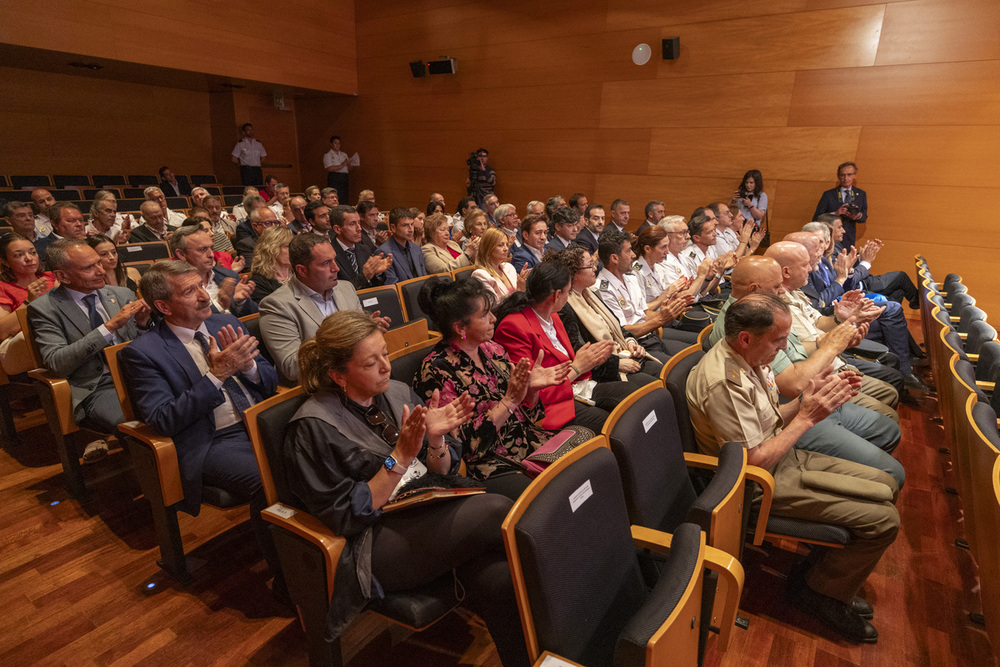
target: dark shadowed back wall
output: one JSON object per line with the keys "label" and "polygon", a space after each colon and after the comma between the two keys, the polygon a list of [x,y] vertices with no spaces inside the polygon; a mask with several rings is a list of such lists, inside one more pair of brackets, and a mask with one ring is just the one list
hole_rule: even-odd
{"label": "dark shadowed back wall", "polygon": [[[528,200],[583,191],[593,203],[628,198],[636,224],[648,199],[665,199],[668,213],[689,215],[694,206],[730,196],[747,168],[761,169],[771,204],[772,235],[782,235],[809,220],[822,191],[834,186],[836,164],[852,159],[860,165],[858,184],[870,194],[870,221],[864,234],[888,242],[874,269],[913,269],[913,253],[924,252],[936,273],[962,272],[976,298],[1000,318],[994,266],[1000,239],[996,204],[1000,190],[1000,4],[993,0],[907,0],[899,2],[792,0],[629,0],[562,0],[485,3],[474,0],[400,0],[390,3],[357,2],[356,11],[359,96],[352,101],[299,100],[297,110],[303,182],[317,182],[324,177],[319,166],[329,133],[342,134],[345,151],[361,153],[362,166],[351,179],[354,197],[361,187],[373,187],[380,204],[423,204],[432,190],[442,191],[450,209],[464,193],[464,158],[479,145],[490,149],[501,201],[524,207]],[[458,74],[412,78],[407,62],[441,56],[458,58]],[[680,59],[661,61],[660,39],[680,36]],[[642,68],[631,63],[632,48],[641,42],[653,47],[653,59]]]}

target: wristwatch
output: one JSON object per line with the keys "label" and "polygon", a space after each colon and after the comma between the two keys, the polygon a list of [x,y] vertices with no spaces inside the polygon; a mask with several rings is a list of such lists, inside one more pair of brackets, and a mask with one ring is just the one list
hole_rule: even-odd
{"label": "wristwatch", "polygon": [[384,461],[383,464],[386,470],[390,472],[394,470],[398,463],[393,456],[389,455]]}

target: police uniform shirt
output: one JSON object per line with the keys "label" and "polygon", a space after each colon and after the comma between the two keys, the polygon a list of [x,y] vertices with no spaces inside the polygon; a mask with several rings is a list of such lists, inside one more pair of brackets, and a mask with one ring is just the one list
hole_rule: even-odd
{"label": "police uniform shirt", "polygon": [[715,246],[709,246],[707,252],[703,252],[696,244],[692,243],[680,253],[680,258],[690,276],[695,276],[699,265],[708,257],[714,261],[719,257]]}
{"label": "police uniform shirt", "polygon": [[[669,284],[682,277],[694,278],[696,273],[689,273],[685,265],[680,256],[674,255],[668,252],[664,260],[657,265],[661,266]],[[683,255],[684,251],[680,253]]]}
{"label": "police uniform shirt", "polygon": [[662,262],[654,266],[650,266],[644,258],[640,258],[635,265],[633,273],[636,275],[644,291],[645,299],[647,304],[653,301],[661,295],[673,281],[667,281],[667,273],[665,269],[661,268]]}
{"label": "police uniform shirt", "polygon": [[730,228],[717,227],[717,239],[714,247],[716,255],[720,255],[730,251],[736,250],[740,244],[738,235]]}
{"label": "police uniform shirt", "polygon": [[629,274],[623,274],[624,282],[620,280],[606,268],[599,273],[595,288],[598,295],[624,326],[634,325],[645,321],[646,302],[643,288],[636,276]]}
{"label": "police uniform shirt", "polygon": [[710,455],[718,455],[722,444],[731,441],[738,442],[749,450],[780,433],[783,425],[778,408],[778,393],[770,366],[752,367],[723,340],[712,348],[691,372],[686,385],[686,394],[692,423],[701,450]]}

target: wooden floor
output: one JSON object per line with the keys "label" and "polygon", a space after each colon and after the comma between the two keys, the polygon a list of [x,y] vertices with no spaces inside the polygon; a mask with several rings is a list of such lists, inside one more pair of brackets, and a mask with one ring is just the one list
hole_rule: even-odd
{"label": "wooden floor", "polygon": [[[0,661],[0,665],[59,664],[74,665],[307,665],[302,634],[291,612],[273,600],[266,587],[264,565],[256,555],[243,507],[224,511],[206,507],[198,518],[181,515],[181,528],[188,553],[203,562],[190,585],[180,586],[159,570],[150,513],[121,451],[85,470],[94,500],[82,506],[68,495],[48,431],[43,426],[22,434],[22,444],[0,454]],[[710,643],[705,665],[843,666],[868,665],[939,667],[951,665],[994,666],[985,630],[969,622],[968,611],[979,611],[976,570],[968,552],[953,546],[962,533],[960,501],[943,490],[951,484],[950,465],[940,452],[944,431],[928,419],[937,409],[932,399],[918,407],[900,407],[903,440],[896,453],[907,470],[907,482],[898,501],[903,530],[866,584],[865,596],[874,603],[880,643],[862,648],[838,640],[790,605],[783,594],[785,576],[798,555],[771,546],[746,553],[747,583],[740,609],[750,620],[749,630],[735,630],[729,651],[721,654]],[[392,627],[369,613],[352,626],[344,640],[349,665],[500,665],[488,635],[478,621],[453,614],[426,632],[415,635]]]}

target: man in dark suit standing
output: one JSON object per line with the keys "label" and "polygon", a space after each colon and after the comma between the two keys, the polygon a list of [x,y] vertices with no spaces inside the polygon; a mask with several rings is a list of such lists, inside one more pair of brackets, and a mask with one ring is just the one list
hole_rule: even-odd
{"label": "man in dark suit standing", "polygon": [[161,179],[160,186],[161,190],[168,196],[172,197],[187,196],[191,196],[191,186],[186,176],[175,176],[169,167],[164,166],[159,169],[159,174]]}
{"label": "man in dark suit standing", "polygon": [[266,504],[257,463],[243,420],[243,411],[277,391],[276,370],[258,353],[258,343],[232,315],[213,313],[209,294],[205,291],[199,270],[184,261],[166,260],[155,263],[142,278],[141,291],[163,318],[156,326],[119,352],[123,377],[137,416],[157,432],[174,440],[184,496],[180,508],[193,515],[199,514],[203,484],[220,488],[251,505],[251,524],[275,580],[274,587],[279,596],[284,592],[276,552],[260,513]]}
{"label": "man in dark suit standing", "polygon": [[238,318],[258,312],[258,306],[250,297],[254,288],[254,282],[242,280],[236,272],[222,267],[215,266],[212,246],[213,236],[199,226],[190,226],[179,229],[170,237],[169,246],[172,257],[182,260],[195,267],[202,279],[202,286],[209,295],[212,309],[216,313],[228,312]]}
{"label": "man in dark suit standing", "polygon": [[[45,368],[69,381],[75,423],[101,433],[113,433],[124,418],[102,351],[105,347],[134,339],[149,320],[149,308],[125,287],[105,286],[104,273],[98,253],[83,240],[61,239],[48,247],[48,261],[60,285],[28,304],[27,315],[32,335],[37,343]],[[85,461],[99,458],[107,454],[107,442],[99,440],[89,444],[84,454]]]}
{"label": "man in dark suit standing", "polygon": [[392,263],[386,270],[386,284],[392,284],[409,279],[426,275],[425,261],[421,249],[412,241],[414,223],[408,208],[397,207],[390,210],[389,221],[389,231],[391,236],[377,249],[377,253],[392,256]]}
{"label": "man in dark suit standing", "polygon": [[838,166],[837,174],[839,185],[823,193],[814,213],[813,220],[825,213],[834,213],[840,216],[843,222],[845,233],[844,243],[847,248],[856,243],[856,225],[866,223],[868,216],[868,209],[866,192],[854,186],[857,170],[855,163],[851,162],[845,162]]}
{"label": "man in dark suit standing", "polygon": [[386,271],[392,265],[393,257],[382,253],[373,254],[367,246],[361,243],[362,233],[360,218],[354,207],[339,205],[330,210],[330,217],[332,244],[336,254],[336,261],[339,268],[338,280],[352,283],[357,290],[384,285],[387,279]]}

